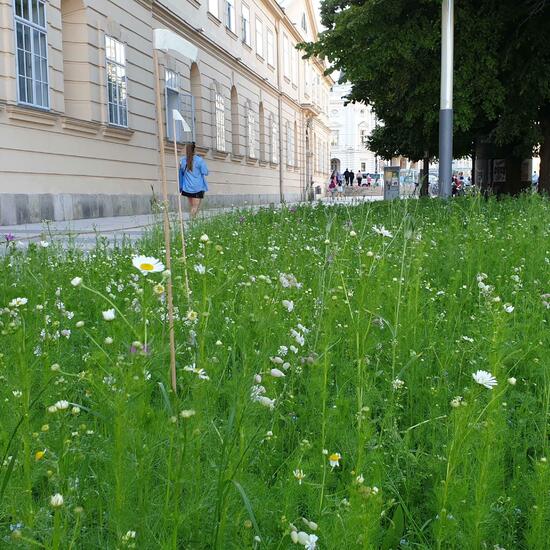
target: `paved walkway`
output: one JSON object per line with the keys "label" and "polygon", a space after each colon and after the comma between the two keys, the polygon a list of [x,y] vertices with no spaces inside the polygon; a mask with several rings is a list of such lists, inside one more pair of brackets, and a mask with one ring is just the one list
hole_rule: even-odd
{"label": "paved walkway", "polygon": [[[64,240],[73,242],[80,247],[89,248],[94,245],[98,236],[106,238],[110,244],[124,239],[137,240],[143,235],[146,230],[157,224],[162,223],[162,215],[158,214],[154,215],[147,215],[126,216],[103,218],[86,219],[67,221],[54,221],[6,226],[0,226],[0,246],[6,242],[6,238],[11,239],[13,238],[25,248],[29,242]],[[381,200],[381,197],[345,197],[334,200],[327,198],[321,200],[327,204],[347,204],[351,205],[367,201]],[[201,218],[207,218],[236,210],[238,208],[218,208],[205,210],[200,213]],[[186,212],[184,219],[188,222],[189,216]],[[246,209],[255,209],[259,206],[250,206]]]}

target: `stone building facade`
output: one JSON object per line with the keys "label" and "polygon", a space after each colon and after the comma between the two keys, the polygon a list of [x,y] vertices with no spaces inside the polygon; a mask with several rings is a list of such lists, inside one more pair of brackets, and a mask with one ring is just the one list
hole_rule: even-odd
{"label": "stone building facade", "polygon": [[194,60],[172,52],[159,54],[162,119],[166,141],[166,159],[172,196],[176,194],[176,169],[171,138],[173,134],[172,110],[176,107],[189,122],[191,132],[175,127],[181,154],[184,141],[195,140],[210,169],[208,202],[213,205],[290,201],[305,198],[310,185],[326,181],[330,167],[328,113],[330,78],[324,75],[325,66],[319,59],[303,60],[294,46],[301,41],[315,38],[317,31],[311,0],[290,0],[283,4],[270,0],[0,0],[0,225],[52,219],[57,220],[148,213],[154,198],[160,198],[159,122],[157,115],[153,53],[154,29],[169,29],[199,50]]}
{"label": "stone building facade", "polygon": [[376,124],[375,116],[370,107],[359,103],[345,105],[345,97],[351,92],[351,85],[347,83],[338,83],[333,86],[330,95],[330,103],[329,107],[331,136],[331,168],[343,172],[347,169],[354,172],[359,170],[369,173],[376,173],[381,170],[383,164],[375,154],[369,150],[365,144],[366,140],[370,135]]}

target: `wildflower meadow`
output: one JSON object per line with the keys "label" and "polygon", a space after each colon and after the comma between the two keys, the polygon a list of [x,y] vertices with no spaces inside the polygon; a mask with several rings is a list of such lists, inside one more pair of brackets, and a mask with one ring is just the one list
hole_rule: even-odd
{"label": "wildflower meadow", "polygon": [[[47,237],[23,250],[11,235],[0,258],[0,548],[64,549],[405,549],[548,549],[550,545],[550,335],[550,203],[538,197],[498,201],[469,197],[460,199],[288,207],[234,212],[194,223],[188,230],[186,262],[175,227],[172,271],[166,272],[163,233],[156,228],[137,243],[122,241],[112,248],[100,238],[89,252]],[[171,391],[166,289],[170,279],[174,287],[177,393]],[[185,292],[186,272],[192,296]]]}

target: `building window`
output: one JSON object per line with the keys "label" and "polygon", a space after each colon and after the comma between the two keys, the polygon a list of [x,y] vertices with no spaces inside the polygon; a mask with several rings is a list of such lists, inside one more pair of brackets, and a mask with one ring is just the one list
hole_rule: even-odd
{"label": "building window", "polygon": [[226,25],[229,30],[235,33],[236,29],[236,23],[235,4],[235,0],[226,0]]}
{"label": "building window", "polygon": [[365,128],[360,128],[359,137],[360,137],[359,144],[361,146],[365,146],[367,143],[368,136],[367,129]]}
{"label": "building window", "polygon": [[306,14],[304,13],[302,14],[301,23],[301,27],[303,31],[307,33],[307,27]]}
{"label": "building window", "polygon": [[294,49],[292,51],[291,63],[292,61],[292,82],[295,84],[299,83],[298,82],[298,56],[299,56],[298,52]]}
{"label": "building window", "polygon": [[17,52],[18,99],[20,103],[43,108],[49,108],[48,62],[47,57],[47,36],[45,6],[45,0],[15,0],[15,17]]}
{"label": "building window", "polygon": [[274,67],[275,66],[274,57],[274,36],[272,31],[271,30],[267,30],[267,60],[268,64]]}
{"label": "building window", "polygon": [[331,146],[336,147],[339,145],[339,130],[334,130],[332,131],[331,140]]}
{"label": "building window", "polygon": [[365,162],[361,162],[361,172],[365,172],[366,170],[366,164]]}
{"label": "building window", "polygon": [[[180,108],[179,87],[177,74],[173,71],[167,69],[165,72],[165,87],[166,109],[166,125],[167,129],[166,134],[168,139],[172,141],[174,140],[174,122],[173,111],[176,110],[179,112]],[[178,142],[182,142],[182,135],[183,129],[180,123],[176,122],[176,137]]]}
{"label": "building window", "polygon": [[125,45],[112,37],[106,36],[106,60],[107,76],[108,98],[108,106],[109,124],[125,127],[128,127],[127,98],[127,87],[126,68]]}
{"label": "building window", "polygon": [[286,148],[287,161],[287,165],[291,166],[295,166],[294,147],[294,136],[293,127],[291,123],[287,122],[286,125],[286,142],[287,150]]}
{"label": "building window", "polygon": [[219,18],[219,0],[208,0],[208,11],[217,18]]}
{"label": "building window", "polygon": [[243,4],[242,7],[242,41],[249,46],[251,45],[250,19],[250,11],[249,7]]}
{"label": "building window", "polygon": [[256,53],[261,57],[265,56],[264,55],[263,30],[263,23],[257,17],[255,22],[256,40]]}
{"label": "building window", "polygon": [[247,106],[247,144],[248,154],[249,158],[254,159],[256,158],[255,141],[255,114],[252,109],[250,103]]}
{"label": "building window", "polygon": [[278,145],[279,147],[278,141],[279,137],[278,136],[278,124],[272,114],[271,116],[271,159],[272,163],[277,164],[278,162]]}
{"label": "building window", "polygon": [[225,131],[225,100],[224,96],[223,96],[216,87],[215,92],[215,112],[216,134],[216,149],[219,151],[225,152],[226,148]]}
{"label": "building window", "polygon": [[288,37],[284,34],[283,41],[283,73],[286,78],[290,80],[291,72],[290,46]]}

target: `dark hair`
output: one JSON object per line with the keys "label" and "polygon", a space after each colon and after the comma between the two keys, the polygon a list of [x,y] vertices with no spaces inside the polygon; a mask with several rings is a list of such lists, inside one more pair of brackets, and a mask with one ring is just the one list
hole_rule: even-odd
{"label": "dark hair", "polygon": [[186,165],[188,170],[191,171],[193,170],[193,159],[195,151],[195,144],[193,141],[192,143],[188,143],[186,146]]}

